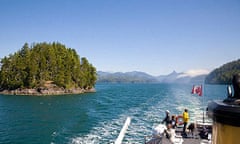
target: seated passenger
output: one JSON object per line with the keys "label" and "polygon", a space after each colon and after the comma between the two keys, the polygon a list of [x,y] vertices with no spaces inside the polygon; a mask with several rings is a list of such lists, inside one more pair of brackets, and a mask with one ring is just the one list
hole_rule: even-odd
{"label": "seated passenger", "polygon": [[172,115],[171,124],[173,129],[175,129],[177,124],[176,121],[176,119],[174,115]]}
{"label": "seated passenger", "polygon": [[182,144],[183,142],[183,140],[181,136],[176,135],[175,130],[176,129],[173,129],[171,124],[168,124],[167,127],[166,131],[165,129],[166,137],[170,140],[171,144],[177,144],[175,143]]}
{"label": "seated passenger", "polygon": [[172,129],[172,125],[170,124],[168,124],[167,127],[166,131],[165,129],[166,137],[172,142],[170,143],[174,143],[175,139],[174,141],[175,138],[175,134],[176,136],[175,131],[176,130]]}

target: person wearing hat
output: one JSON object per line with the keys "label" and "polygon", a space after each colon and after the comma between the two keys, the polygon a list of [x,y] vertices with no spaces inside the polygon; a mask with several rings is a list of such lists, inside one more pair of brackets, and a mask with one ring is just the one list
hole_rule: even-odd
{"label": "person wearing hat", "polygon": [[162,122],[163,124],[165,122],[166,125],[171,124],[171,121],[170,114],[169,110],[166,110],[166,115]]}

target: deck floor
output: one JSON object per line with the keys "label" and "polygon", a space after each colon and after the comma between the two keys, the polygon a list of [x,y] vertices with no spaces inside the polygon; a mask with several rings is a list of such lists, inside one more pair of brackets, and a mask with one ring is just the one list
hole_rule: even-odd
{"label": "deck floor", "polygon": [[[181,144],[212,144],[210,143],[212,142],[207,139],[205,139],[201,138],[199,134],[202,129],[202,127],[199,127],[195,128],[195,129],[192,136],[192,133],[188,133],[186,137],[182,137],[183,139],[183,143]],[[157,144],[171,144],[170,140],[165,137],[167,136],[163,136],[162,138],[162,142],[161,142]],[[176,135],[181,136],[182,136],[182,129],[181,127],[177,127],[175,133],[176,131]],[[211,133],[211,129],[209,129],[210,134]]]}
{"label": "deck floor", "polygon": [[[211,142],[205,139],[201,139],[200,137],[195,137],[197,138],[183,138],[183,143],[181,144],[211,144]],[[170,140],[165,137],[163,137],[162,142],[162,144],[171,144]]]}

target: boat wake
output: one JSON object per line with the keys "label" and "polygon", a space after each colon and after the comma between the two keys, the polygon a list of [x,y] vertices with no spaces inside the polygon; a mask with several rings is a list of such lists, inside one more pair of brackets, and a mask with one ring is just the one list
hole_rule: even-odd
{"label": "boat wake", "polygon": [[170,110],[172,114],[182,114],[183,110],[187,107],[190,111],[190,115],[193,120],[196,114],[199,114],[201,111],[200,107],[201,103],[200,99],[191,95],[190,93],[186,95],[186,92],[179,89],[178,90],[174,89],[172,92],[164,93],[164,92],[156,94],[147,99],[143,102],[140,103],[134,107],[129,108],[131,109],[126,110],[115,119],[107,120],[98,124],[97,126],[93,127],[89,133],[85,135],[75,135],[70,139],[69,143],[76,144],[87,144],[110,143],[114,143],[127,117],[131,117],[131,125],[129,126],[123,141],[123,143],[129,143],[142,144],[144,141],[144,136],[151,134],[153,129],[160,123],[165,115],[165,111],[166,109]]}

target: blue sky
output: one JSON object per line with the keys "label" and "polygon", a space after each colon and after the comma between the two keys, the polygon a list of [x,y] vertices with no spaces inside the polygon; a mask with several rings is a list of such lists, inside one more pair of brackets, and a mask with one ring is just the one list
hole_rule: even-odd
{"label": "blue sky", "polygon": [[171,73],[174,70],[181,72],[191,71],[204,69],[210,71],[226,63],[240,58],[240,0],[61,0],[0,0],[0,58],[15,52],[21,48],[25,42],[31,44],[35,42],[50,42],[57,41],[63,43],[68,47],[76,49],[80,57],[86,57],[98,70],[111,72],[143,71],[153,75],[159,75]]}

